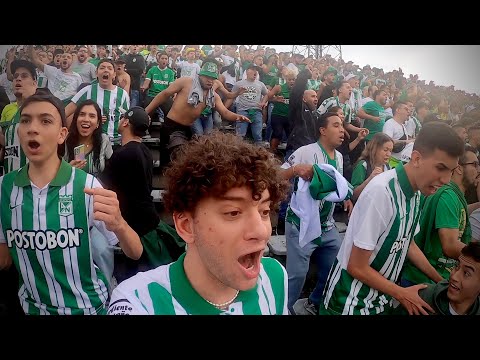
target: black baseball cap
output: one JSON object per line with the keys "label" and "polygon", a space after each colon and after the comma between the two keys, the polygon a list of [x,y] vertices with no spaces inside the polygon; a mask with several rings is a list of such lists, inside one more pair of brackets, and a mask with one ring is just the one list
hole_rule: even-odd
{"label": "black baseball cap", "polygon": [[31,62],[26,60],[21,59],[23,60],[15,60],[10,64],[11,73],[14,74],[17,69],[20,68],[24,68],[28,70],[34,80],[37,80],[37,76],[36,69],[35,65]]}
{"label": "black baseball cap", "polygon": [[131,125],[137,130],[145,133],[148,129],[150,124],[150,119],[144,108],[138,106],[134,106],[128,110],[123,115],[124,118],[128,119]]}

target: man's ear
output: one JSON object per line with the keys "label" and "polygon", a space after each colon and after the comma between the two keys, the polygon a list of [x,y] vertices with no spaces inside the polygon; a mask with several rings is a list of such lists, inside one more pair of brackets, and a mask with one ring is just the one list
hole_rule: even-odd
{"label": "man's ear", "polygon": [[193,215],[189,212],[174,212],[173,217],[175,228],[179,236],[188,244],[192,243],[194,242],[193,219]]}
{"label": "man's ear", "polygon": [[420,161],[421,163],[422,156],[417,150],[413,150],[411,156],[410,163],[414,166],[412,167],[418,168],[420,165]]}

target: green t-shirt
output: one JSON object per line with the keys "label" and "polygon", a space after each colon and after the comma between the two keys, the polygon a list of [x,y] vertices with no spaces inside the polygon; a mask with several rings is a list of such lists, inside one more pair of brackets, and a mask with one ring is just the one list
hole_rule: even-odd
{"label": "green t-shirt", "polygon": [[366,175],[367,169],[367,165],[365,160],[361,160],[363,161],[358,162],[354,168],[351,179],[351,185],[352,185],[354,189],[356,188],[364,182],[367,176]]}
{"label": "green t-shirt", "polygon": [[385,122],[387,115],[384,108],[380,104],[375,101],[368,102],[362,107],[366,113],[372,116],[380,117],[380,122],[375,122],[366,118],[364,122],[364,127],[369,130],[369,134],[364,138],[368,141],[371,140],[374,135],[379,132],[382,132]]}
{"label": "green t-shirt", "polygon": [[[277,79],[278,69],[278,68],[274,65],[270,67],[268,72],[266,73],[262,72],[260,75],[260,80],[266,85],[268,85],[272,87],[278,83]],[[274,80],[276,82],[273,84]]]}
{"label": "green t-shirt", "polygon": [[272,112],[273,115],[288,117],[289,105],[290,88],[289,88],[287,83],[283,83],[285,84],[280,85],[281,89],[280,96],[283,96],[284,100],[283,102],[274,102],[274,106]]}
{"label": "green t-shirt", "polygon": [[88,62],[93,63],[91,64],[95,65],[95,67],[97,67],[101,59],[97,57],[98,58],[93,58],[88,60]]}
{"label": "green t-shirt", "polygon": [[[466,202],[459,199],[460,190],[455,183],[451,182],[435,194],[427,197],[422,211],[422,215],[420,221],[420,228],[423,228],[430,232],[430,239],[428,240],[420,233],[415,237],[415,241],[432,265],[444,279],[449,279],[451,271],[455,265],[456,261],[446,256],[443,252],[438,232],[438,230],[443,228],[450,229],[459,229],[459,236],[458,240],[467,245],[471,240],[471,233],[469,223],[467,219],[468,213]],[[409,262],[407,263],[404,272],[403,277],[412,282],[417,284],[422,283],[435,283]],[[430,214],[434,214],[434,220],[432,228],[428,229]]]}
{"label": "green t-shirt", "polygon": [[166,89],[175,79],[175,72],[171,69],[167,67],[164,69],[160,69],[158,65],[150,68],[145,78],[151,80],[149,89],[148,90],[148,96],[154,97],[162,91]]}

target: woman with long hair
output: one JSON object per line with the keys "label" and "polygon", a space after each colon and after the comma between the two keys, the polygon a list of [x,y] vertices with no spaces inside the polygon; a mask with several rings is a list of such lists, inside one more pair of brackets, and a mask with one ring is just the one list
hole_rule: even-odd
{"label": "woman with long hair", "polygon": [[[66,151],[64,159],[73,166],[81,169],[95,176],[104,170],[106,161],[111,157],[113,152],[110,141],[107,135],[102,133],[102,115],[99,105],[94,101],[89,99],[83,102],[76,108],[66,141]],[[75,147],[84,145],[84,160],[80,159],[75,159]]]}
{"label": "woman with long hair", "polygon": [[388,163],[393,149],[393,140],[387,135],[382,132],[375,134],[369,142],[359,158],[355,166],[353,171],[351,184],[354,187],[353,200],[356,201],[367,184],[377,175],[385,171],[390,170]]}

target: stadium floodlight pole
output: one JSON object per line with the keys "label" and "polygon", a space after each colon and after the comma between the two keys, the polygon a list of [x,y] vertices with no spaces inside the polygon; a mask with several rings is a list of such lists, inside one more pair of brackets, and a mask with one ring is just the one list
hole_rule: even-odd
{"label": "stadium floodlight pole", "polygon": [[316,59],[320,58],[328,54],[334,58],[342,58],[342,52],[341,45],[292,45],[292,55],[297,53],[301,54],[307,57],[311,56]]}

